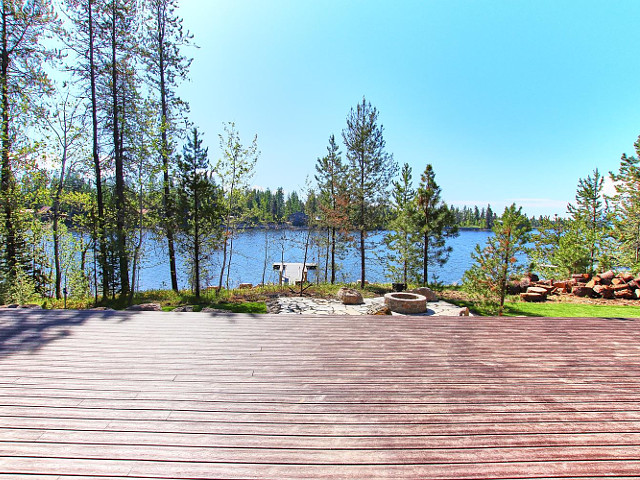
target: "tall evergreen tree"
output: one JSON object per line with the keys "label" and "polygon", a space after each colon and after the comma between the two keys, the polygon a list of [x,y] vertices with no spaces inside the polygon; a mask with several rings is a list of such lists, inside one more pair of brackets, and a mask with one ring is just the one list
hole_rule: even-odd
{"label": "tall evergreen tree", "polygon": [[422,282],[423,286],[428,286],[428,270],[430,265],[444,265],[448,260],[451,248],[446,245],[446,238],[458,236],[458,229],[455,223],[455,216],[444,202],[440,199],[441,189],[435,181],[435,173],[431,164],[428,164],[423,172],[417,192],[417,215],[416,220],[423,254],[422,258],[423,268]]}
{"label": "tall evergreen tree", "polygon": [[147,80],[153,91],[159,104],[159,140],[158,145],[163,181],[163,225],[167,239],[171,284],[174,291],[178,290],[177,274],[174,241],[174,215],[172,201],[170,178],[172,158],[179,122],[187,107],[176,95],[178,82],[185,79],[192,59],[185,56],[180,50],[189,45],[192,37],[182,28],[182,20],[176,13],[179,0],[146,0],[145,7],[146,16],[145,20],[146,34],[144,43],[143,58],[147,72]]}
{"label": "tall evergreen tree", "polygon": [[505,208],[501,220],[495,223],[492,236],[488,238],[484,249],[477,245],[471,256],[475,263],[465,273],[463,279],[465,289],[473,296],[481,299],[493,308],[498,314],[502,316],[507,289],[507,282],[515,275],[522,271],[523,266],[517,257],[527,251],[527,245],[531,228],[528,218],[522,214],[521,209],[514,204]]}
{"label": "tall evergreen tree", "polygon": [[133,57],[135,41],[133,34],[136,30],[138,17],[137,4],[136,0],[113,0],[105,11],[104,22],[104,31],[109,51],[108,64],[109,80],[105,85],[109,100],[107,106],[109,114],[108,123],[112,140],[111,144],[115,170],[115,191],[116,247],[117,265],[120,276],[120,290],[123,298],[128,297],[130,290],[129,265],[129,254],[127,248],[127,206],[125,173],[127,152],[125,143],[128,114],[134,108],[129,104],[136,96],[135,58]]}
{"label": "tall evergreen tree", "polygon": [[391,193],[391,211],[392,219],[389,224],[388,231],[384,239],[386,245],[390,252],[388,259],[390,275],[396,281],[400,279],[404,283],[419,281],[420,276],[419,272],[420,268],[421,252],[419,245],[420,240],[417,223],[417,213],[416,193],[412,185],[412,174],[410,166],[405,163],[402,167],[399,180],[393,182],[393,189]]}
{"label": "tall evergreen tree", "polygon": [[113,275],[108,261],[107,216],[106,196],[104,189],[105,171],[108,167],[105,163],[105,158],[101,153],[101,126],[103,122],[100,115],[101,101],[98,93],[100,72],[104,71],[105,46],[101,27],[104,11],[107,7],[106,2],[98,2],[94,0],[66,0],[66,12],[72,31],[64,37],[70,50],[75,53],[69,68],[73,73],[89,105],[91,121],[92,168],[94,175],[96,202],[96,209],[94,230],[98,248],[98,261],[101,273],[102,295],[104,299],[108,296]]}
{"label": "tall evergreen tree", "polygon": [[640,137],[634,144],[637,156],[622,155],[618,173],[611,172],[610,176],[615,186],[616,193],[612,199],[614,219],[614,236],[619,246],[617,254],[618,265],[626,266],[635,270],[640,269],[640,149]]}
{"label": "tall evergreen tree", "polygon": [[347,126],[342,132],[348,163],[349,195],[351,202],[351,222],[353,226],[359,233],[360,271],[360,284],[363,289],[366,281],[366,250],[365,241],[367,232],[381,223],[380,215],[388,201],[388,191],[391,180],[395,175],[397,170],[397,164],[393,161],[393,156],[385,151],[386,142],[383,137],[383,126],[378,124],[378,111],[363,97],[362,102],[352,109],[347,118]]}
{"label": "tall evergreen tree", "polygon": [[182,218],[182,227],[185,239],[185,250],[191,266],[193,283],[193,290],[196,298],[200,298],[201,288],[202,261],[213,248],[217,246],[221,236],[222,209],[220,188],[214,184],[208,159],[208,149],[202,147],[202,142],[198,131],[195,127],[187,138],[187,143],[183,149],[183,157],[177,161],[179,176],[179,208]]}
{"label": "tall evergreen tree", "polygon": [[[336,282],[336,254],[338,237],[340,230],[346,230],[348,223],[348,213],[347,209],[348,201],[346,190],[346,169],[342,161],[340,149],[335,140],[335,136],[331,134],[327,148],[327,155],[317,159],[315,180],[318,186],[320,201],[320,211],[323,225],[327,228],[328,239],[327,246],[328,252],[326,258],[328,264],[330,256],[331,284]],[[325,265],[325,277],[328,270],[330,265]]]}
{"label": "tall evergreen tree", "polygon": [[610,224],[608,211],[604,200],[603,189],[604,178],[596,168],[592,175],[584,179],[579,179],[576,196],[576,205],[568,204],[568,212],[581,234],[582,240],[588,251],[588,273],[595,273],[595,265],[603,253],[603,244],[608,233]]}

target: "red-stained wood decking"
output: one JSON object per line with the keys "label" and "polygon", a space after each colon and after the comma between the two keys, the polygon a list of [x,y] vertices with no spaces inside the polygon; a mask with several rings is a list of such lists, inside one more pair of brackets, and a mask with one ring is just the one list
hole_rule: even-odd
{"label": "red-stained wood decking", "polygon": [[112,478],[347,478],[362,479],[385,478],[637,478],[640,474],[640,321],[616,319],[511,319],[427,317],[221,316],[201,314],[3,311],[0,315],[0,478],[57,479]]}

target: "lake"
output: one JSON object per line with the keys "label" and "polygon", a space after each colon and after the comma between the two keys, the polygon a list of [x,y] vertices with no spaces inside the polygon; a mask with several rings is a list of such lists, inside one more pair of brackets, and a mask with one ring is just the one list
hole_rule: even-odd
{"label": "lake", "polygon": [[[228,284],[232,288],[241,283],[257,284],[262,282],[266,251],[265,283],[278,283],[278,272],[272,269],[272,264],[279,262],[302,262],[304,257],[304,246],[307,232],[303,230],[284,229],[274,230],[253,229],[239,233],[233,243],[233,255]],[[437,276],[438,281],[448,284],[460,283],[464,273],[472,264],[470,255],[476,244],[483,244],[492,233],[488,231],[462,230],[459,236],[448,241],[448,245],[453,249],[448,262],[444,267],[430,267],[429,274]],[[139,290],[171,288],[166,248],[166,242],[156,242],[150,235],[145,240],[146,248],[142,262],[143,267],[139,275]],[[336,279],[341,282],[354,282],[360,279],[360,259],[358,250],[351,245],[340,252],[340,268]],[[381,259],[386,253],[386,248],[381,245],[367,253],[366,278],[369,282],[391,282],[386,276],[385,262]],[[217,285],[219,275],[222,252],[214,252],[203,276],[203,285]],[[308,254],[307,263],[319,263],[321,280],[324,280],[324,254],[314,238],[323,234],[314,232]],[[180,288],[189,288],[188,273],[184,259],[178,257],[178,272]],[[385,232],[371,232],[367,241],[373,244],[380,244]]]}

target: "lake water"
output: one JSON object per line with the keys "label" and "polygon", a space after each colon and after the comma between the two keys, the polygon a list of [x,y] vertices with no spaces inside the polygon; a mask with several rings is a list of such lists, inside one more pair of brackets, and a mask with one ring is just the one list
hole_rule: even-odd
{"label": "lake water", "polygon": [[[302,262],[304,257],[304,246],[307,232],[303,230],[269,230],[255,229],[239,233],[233,243],[233,254],[228,284],[232,288],[241,283],[257,284],[262,282],[265,259],[265,244],[267,258],[264,282],[278,283],[278,272],[272,269],[272,264],[280,262],[284,256],[284,262]],[[472,264],[470,255],[476,244],[484,244],[491,233],[487,231],[463,230],[457,238],[449,239],[448,244],[453,249],[448,262],[444,267],[430,267],[429,272],[431,277],[434,273],[440,282],[447,284],[460,283],[464,273]],[[144,241],[147,246],[142,263],[143,267],[139,275],[139,289],[144,290],[151,289],[170,288],[170,279],[166,248],[166,242],[157,242],[150,236]],[[340,268],[336,279],[341,282],[356,282],[360,277],[360,259],[358,250],[352,246],[344,249],[340,254]],[[367,256],[366,279],[371,282],[390,282],[384,262],[378,257],[386,255],[384,245],[370,250]],[[218,285],[222,252],[214,252],[206,267],[202,285]],[[319,263],[320,280],[324,280],[324,249],[320,247],[312,240],[308,253],[307,263]],[[178,257],[178,271],[180,288],[189,288],[188,273],[184,259]],[[385,232],[371,232],[367,240],[373,244],[380,244]],[[311,235],[319,236],[323,234],[318,232]]]}

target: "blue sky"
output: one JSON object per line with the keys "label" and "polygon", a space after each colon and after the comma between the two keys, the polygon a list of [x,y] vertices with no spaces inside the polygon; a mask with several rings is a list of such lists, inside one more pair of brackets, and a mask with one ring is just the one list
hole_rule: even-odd
{"label": "blue sky", "polygon": [[306,177],[313,177],[316,159],[325,154],[329,136],[340,138],[350,109],[365,96],[379,111],[379,121],[384,125],[387,149],[399,164],[410,163],[416,181],[428,162],[433,165],[446,203],[490,205],[497,211],[514,201],[530,214],[565,214],[567,202],[573,200],[578,179],[589,175],[597,166],[603,173],[617,169],[622,152],[633,153],[633,145],[640,132],[640,36],[636,33],[640,14],[640,1],[489,1],[263,0],[183,0],[179,11],[199,48],[188,51],[194,57],[189,82],[180,86],[180,95],[191,104],[191,119],[204,133],[211,159],[219,157],[218,138],[224,121],[233,121],[247,144],[256,133],[261,154],[252,184],[269,188],[303,189]]}

